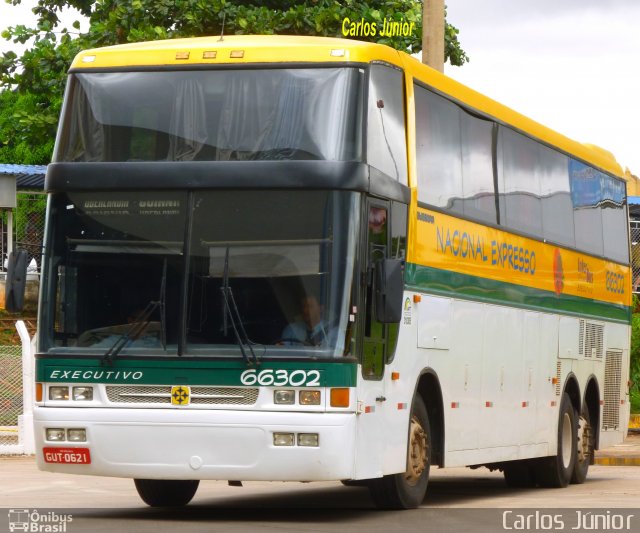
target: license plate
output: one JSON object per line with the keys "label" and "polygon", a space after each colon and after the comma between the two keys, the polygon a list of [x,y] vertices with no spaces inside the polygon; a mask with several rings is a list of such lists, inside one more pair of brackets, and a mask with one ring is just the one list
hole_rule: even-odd
{"label": "license plate", "polygon": [[91,464],[90,452],[88,448],[70,448],[46,447],[43,450],[44,459],[46,463],[71,464]]}

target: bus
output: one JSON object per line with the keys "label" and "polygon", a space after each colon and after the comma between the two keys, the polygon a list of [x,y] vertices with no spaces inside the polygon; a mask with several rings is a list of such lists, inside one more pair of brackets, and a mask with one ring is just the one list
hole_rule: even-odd
{"label": "bus", "polygon": [[143,501],[152,506],[186,505],[202,480],[253,481],[339,481],[368,487],[378,508],[416,508],[424,500],[431,468],[470,466],[501,470],[509,487],[558,487],[584,482],[598,448],[622,442],[627,432],[631,296],[627,210],[622,169],[608,152],[570,140],[386,46],[343,39],[285,36],[224,36],[129,44],[83,51],[71,63],[53,161],[45,175],[48,200],[39,307],[34,418],[38,467],[46,471],[132,478]]}

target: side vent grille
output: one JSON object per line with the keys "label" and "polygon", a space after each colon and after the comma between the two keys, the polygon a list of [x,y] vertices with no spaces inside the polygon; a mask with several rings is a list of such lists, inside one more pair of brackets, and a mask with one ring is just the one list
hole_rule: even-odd
{"label": "side vent grille", "polygon": [[584,356],[584,345],[585,331],[585,327],[586,321],[580,318],[579,323],[579,354],[580,356]]}
{"label": "side vent grille", "polygon": [[557,363],[557,370],[555,392],[556,396],[560,396],[561,388],[562,365],[562,364],[559,360]]}
{"label": "side vent grille", "polygon": [[622,359],[622,351],[618,350],[610,350],[606,352],[604,392],[604,403],[602,429],[605,430],[618,429],[619,423]]}
{"label": "side vent grille", "polygon": [[588,323],[587,321],[585,331],[585,349],[584,347],[585,357],[594,357],[600,359],[603,357],[604,341],[604,326],[600,324]]}

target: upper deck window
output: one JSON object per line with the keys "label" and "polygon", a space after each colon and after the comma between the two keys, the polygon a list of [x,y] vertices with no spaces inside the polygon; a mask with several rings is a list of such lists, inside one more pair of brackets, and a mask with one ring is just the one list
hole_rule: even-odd
{"label": "upper deck window", "polygon": [[297,69],[81,73],[73,75],[56,156],[57,161],[91,162],[95,161],[296,160],[355,160],[361,157],[360,112],[363,71],[355,68],[307,68]]}

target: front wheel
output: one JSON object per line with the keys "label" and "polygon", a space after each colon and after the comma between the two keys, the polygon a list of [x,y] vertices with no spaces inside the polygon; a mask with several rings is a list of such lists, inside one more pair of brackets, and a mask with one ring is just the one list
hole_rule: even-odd
{"label": "front wheel", "polygon": [[419,507],[425,497],[430,471],[432,444],[430,426],[426,408],[421,397],[416,396],[413,402],[409,429],[407,463],[407,470],[403,473],[388,475],[368,481],[370,492],[376,506],[383,509],[407,509]]}
{"label": "front wheel", "polygon": [[160,480],[134,479],[135,486],[140,497],[146,504],[152,507],[177,507],[187,505],[196,493],[199,484],[199,480]]}

